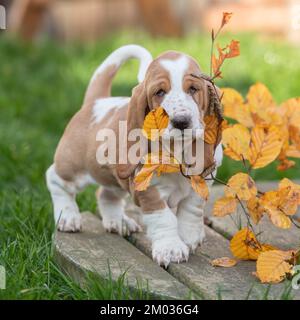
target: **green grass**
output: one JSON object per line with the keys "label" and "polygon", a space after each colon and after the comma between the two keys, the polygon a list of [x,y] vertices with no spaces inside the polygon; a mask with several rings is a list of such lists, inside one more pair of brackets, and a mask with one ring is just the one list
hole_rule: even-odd
{"label": "green grass", "polygon": [[[0,290],[0,298],[35,299],[75,299],[130,298],[129,293],[110,283],[100,283],[101,288],[94,289],[92,280],[89,289],[83,290],[59,271],[51,257],[51,237],[54,227],[50,198],[45,185],[44,174],[52,161],[55,148],[66,124],[80,106],[86,86],[95,67],[113,50],[122,45],[133,42],[144,45],[155,56],[165,50],[174,49],[183,51],[197,58],[204,71],[208,72],[210,36],[192,36],[186,39],[152,39],[143,34],[132,34],[124,33],[93,44],[83,45],[77,44],[61,46],[43,39],[38,45],[28,44],[0,37],[0,108],[1,112],[0,123],[0,263],[7,268],[7,290]],[[300,71],[299,50],[279,42],[274,42],[251,35],[236,35],[241,42],[241,56],[226,63],[224,70],[225,79],[218,82],[219,87],[231,86],[245,94],[249,86],[257,81],[265,83],[270,89],[278,102],[294,96],[299,96],[300,80],[299,75]],[[138,63],[133,61],[126,64],[119,73],[114,83],[113,95],[129,95],[136,82]],[[82,210],[95,210],[94,189],[89,189],[79,196],[79,204]],[[257,179],[278,179],[283,175],[275,171],[275,164],[263,170],[259,170],[255,175]],[[223,167],[219,172],[219,177],[225,179],[239,168],[237,163],[225,159]],[[299,169],[293,169],[284,174],[290,177],[299,178]],[[222,42],[231,39],[231,35],[224,35]]]}

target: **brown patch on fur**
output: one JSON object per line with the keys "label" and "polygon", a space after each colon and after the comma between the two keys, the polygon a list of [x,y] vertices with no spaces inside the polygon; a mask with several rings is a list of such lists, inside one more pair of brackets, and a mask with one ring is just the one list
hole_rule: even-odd
{"label": "brown patch on fur", "polygon": [[113,64],[114,65],[109,65],[105,70],[98,74],[94,80],[90,83],[87,89],[84,99],[84,106],[91,102],[93,102],[97,99],[100,98],[109,97],[111,96],[111,92],[112,80],[118,70],[117,66]]}
{"label": "brown patch on fur", "polygon": [[150,213],[154,211],[159,210],[166,208],[166,203],[160,197],[160,195],[157,189],[153,186],[149,186],[146,191],[135,192],[134,195],[135,201],[137,205],[139,205],[144,213]]}

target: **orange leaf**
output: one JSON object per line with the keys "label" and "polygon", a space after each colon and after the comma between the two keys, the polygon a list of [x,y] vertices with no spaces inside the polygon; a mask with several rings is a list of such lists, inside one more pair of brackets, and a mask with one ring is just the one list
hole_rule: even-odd
{"label": "orange leaf", "polygon": [[223,12],[223,16],[221,25],[221,29],[224,25],[228,24],[233,14],[234,13],[228,12]]}
{"label": "orange leaf", "polygon": [[297,150],[300,150],[300,128],[297,127],[293,125],[290,125],[289,128],[289,132],[290,138],[292,142],[295,146]]}
{"label": "orange leaf", "polygon": [[253,197],[251,197],[247,202],[247,208],[250,216],[254,223],[257,224],[261,219],[263,215],[264,210],[260,203],[259,199],[255,196]]}
{"label": "orange leaf", "polygon": [[227,48],[229,49],[227,53],[226,54],[225,59],[229,58],[233,58],[239,56],[240,54],[240,42],[235,40],[232,40],[228,47]]}
{"label": "orange leaf", "polygon": [[180,171],[180,166],[176,159],[175,158],[165,153],[156,154],[154,153],[150,153],[146,155],[145,165],[150,165],[150,166],[154,165],[158,165],[155,169],[157,173],[157,176],[159,176],[163,173],[175,173]]}
{"label": "orange leaf", "polygon": [[223,88],[222,91],[223,95],[222,102],[224,109],[224,116],[227,117],[231,118],[238,121],[241,124],[247,127],[253,127],[254,125],[253,119],[252,119],[250,111],[249,105],[244,104],[244,102],[243,98],[236,90],[229,88]]}
{"label": "orange leaf", "polygon": [[282,159],[278,165],[277,168],[278,171],[284,171],[289,169],[295,166],[296,162],[288,159]]}
{"label": "orange leaf", "polygon": [[252,129],[251,134],[250,149],[249,160],[252,168],[256,169],[261,168],[266,166],[276,159],[280,153],[283,141],[282,142],[281,135],[279,129],[275,126],[265,127],[261,127],[257,126]]}
{"label": "orange leaf", "polygon": [[243,260],[257,260],[258,256],[263,252],[278,249],[268,244],[260,244],[256,238],[253,232],[247,228],[243,228],[234,235],[230,242],[230,248],[233,255],[237,258]]}
{"label": "orange leaf", "polygon": [[247,99],[250,106],[255,107],[255,110],[261,110],[265,109],[274,105],[274,101],[271,94],[268,89],[264,84],[260,83],[256,83],[256,84],[251,86],[247,95]]}
{"label": "orange leaf", "polygon": [[261,253],[258,258],[256,266],[257,268],[257,275],[261,282],[266,283],[276,283],[280,282],[285,279],[287,274],[291,274],[292,272],[293,265],[291,261],[293,257],[294,251],[288,251],[272,250],[270,251]]}
{"label": "orange leaf", "polygon": [[198,176],[191,176],[191,185],[195,192],[201,196],[204,200],[207,200],[209,196],[209,190],[205,180],[202,177]]}
{"label": "orange leaf", "polygon": [[294,158],[300,158],[300,150],[297,150],[296,146],[292,145],[291,145],[287,148],[286,152],[286,156]]}
{"label": "orange leaf", "polygon": [[229,214],[236,212],[237,206],[237,200],[233,197],[225,197],[218,199],[214,204],[213,211],[213,215],[219,217],[223,217]]}
{"label": "orange leaf", "polygon": [[261,204],[268,215],[273,224],[281,228],[285,229],[290,228],[291,224],[291,219],[286,215],[290,215],[295,213],[297,209],[297,205],[296,201],[298,201],[297,197],[295,198],[293,193],[290,198],[289,195],[291,188],[287,187],[275,191],[269,191],[264,194],[261,198]]}
{"label": "orange leaf", "polygon": [[135,190],[139,191],[143,191],[147,189],[150,183],[153,176],[154,172],[158,167],[160,165],[144,165],[142,168],[134,178]]}
{"label": "orange leaf", "polygon": [[292,125],[297,127],[300,128],[300,98],[291,98],[283,103],[280,107],[280,112],[285,121],[287,126],[288,126]]}
{"label": "orange leaf", "polygon": [[143,126],[143,133],[146,138],[151,140],[153,141],[157,139],[163,132],[163,131],[168,125],[169,118],[167,114],[163,108],[159,107],[149,112],[145,118]]}
{"label": "orange leaf", "polygon": [[247,228],[243,228],[234,235],[230,242],[230,248],[233,255],[237,258],[243,260],[256,260],[258,256],[262,249],[260,244],[257,240],[253,232]]}
{"label": "orange leaf", "polygon": [[231,127],[223,130],[222,135],[222,142],[225,148],[224,150],[224,154],[235,160],[240,161],[244,159],[248,159],[249,155],[248,154],[249,150],[250,136],[248,129],[244,126],[240,124],[236,124]]}
{"label": "orange leaf", "polygon": [[218,118],[214,115],[208,115],[204,117],[205,128],[204,137],[204,141],[209,144],[216,144],[218,136],[219,130],[220,130],[219,126],[219,122]]}
{"label": "orange leaf", "polygon": [[222,258],[218,258],[211,261],[211,265],[215,267],[232,267],[236,265],[237,264],[237,260],[229,258],[230,257],[220,257]]}
{"label": "orange leaf", "polygon": [[237,196],[242,200],[248,200],[252,197],[256,196],[257,192],[257,189],[255,183],[251,177],[247,174],[243,173],[238,173],[236,174],[230,178],[227,184],[228,185],[225,189],[225,195],[228,197],[233,197]]}
{"label": "orange leaf", "polygon": [[239,41],[233,40],[232,39],[231,43],[224,48],[221,48],[218,44],[217,49],[219,54],[218,59],[214,54],[212,57],[212,65],[215,78],[216,77],[222,78],[220,69],[226,59],[233,58],[239,55],[240,53],[240,45]]}

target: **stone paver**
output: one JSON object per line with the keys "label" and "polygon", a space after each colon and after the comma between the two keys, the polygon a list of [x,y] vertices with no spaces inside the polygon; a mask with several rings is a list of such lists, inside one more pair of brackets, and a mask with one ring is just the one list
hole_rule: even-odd
{"label": "stone paver", "polygon": [[128,284],[131,288],[140,288],[150,293],[150,296],[157,297],[175,299],[189,298],[190,290],[167,272],[152,262],[152,260],[137,249],[125,239],[115,234],[106,233],[103,228],[100,220],[97,216],[90,213],[83,213],[83,232],[79,233],[66,233],[56,232],[54,240],[54,250],[55,258],[59,265],[76,281],[80,284],[84,286],[85,276],[85,271],[93,272],[103,278],[108,278],[110,267],[112,279],[116,280],[121,275],[126,271],[126,277]]}

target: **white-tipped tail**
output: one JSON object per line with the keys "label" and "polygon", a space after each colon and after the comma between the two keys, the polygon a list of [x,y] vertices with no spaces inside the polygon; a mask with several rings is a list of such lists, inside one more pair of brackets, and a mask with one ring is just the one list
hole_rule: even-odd
{"label": "white-tipped tail", "polygon": [[144,80],[146,72],[150,63],[153,61],[152,57],[148,50],[138,45],[127,45],[121,47],[110,54],[96,70],[93,75],[88,86],[85,97],[84,102],[94,100],[100,97],[106,97],[110,96],[111,85],[113,78],[118,70],[124,62],[130,59],[135,58],[139,60],[140,64],[137,78],[139,83],[140,83]]}

